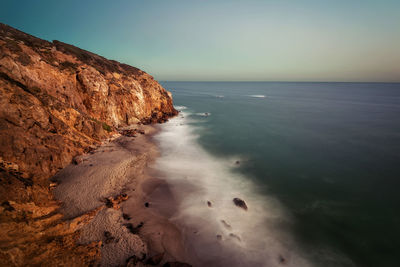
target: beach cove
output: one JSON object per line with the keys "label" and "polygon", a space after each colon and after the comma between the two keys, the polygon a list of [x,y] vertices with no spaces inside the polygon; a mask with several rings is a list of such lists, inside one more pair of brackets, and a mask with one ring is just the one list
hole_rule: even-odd
{"label": "beach cove", "polygon": [[152,263],[157,265],[169,262],[183,262],[187,261],[180,231],[173,224],[168,221],[168,217],[161,214],[155,209],[152,194],[164,181],[157,179],[157,175],[151,175],[148,166],[153,163],[159,152],[154,143],[150,140],[157,130],[154,126],[146,125],[134,125],[119,131],[127,135],[118,134],[95,150],[76,159],[75,163],[65,168],[51,179],[59,185],[53,191],[56,198],[62,202],[62,212],[67,220],[94,210],[97,213],[91,221],[80,229],[81,235],[78,242],[84,244],[98,241],[102,241],[101,250],[101,266],[117,266],[129,264],[129,260],[137,262]]}

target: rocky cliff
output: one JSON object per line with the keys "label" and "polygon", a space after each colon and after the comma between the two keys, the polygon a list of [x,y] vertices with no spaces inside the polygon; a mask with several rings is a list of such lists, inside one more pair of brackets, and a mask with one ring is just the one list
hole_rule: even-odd
{"label": "rocky cliff", "polygon": [[161,122],[177,113],[173,107],[171,95],[156,81],[148,74],[136,68],[110,60],[68,44],[57,41],[49,42],[21,32],[6,25],[0,23],[0,204],[0,265],[86,265],[95,261],[98,256],[98,243],[83,247],[75,244],[77,225],[89,219],[91,215],[87,214],[71,221],[64,221],[57,211],[59,205],[53,199],[48,178],[70,163],[75,156],[88,151],[103,140],[111,136],[118,127],[140,122],[144,123]]}

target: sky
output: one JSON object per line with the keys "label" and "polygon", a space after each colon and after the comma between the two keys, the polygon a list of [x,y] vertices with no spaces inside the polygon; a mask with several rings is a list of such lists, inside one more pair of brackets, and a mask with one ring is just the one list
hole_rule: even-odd
{"label": "sky", "polygon": [[0,22],[46,40],[59,40],[93,52],[110,59],[114,59],[140,68],[162,81],[328,81],[361,82],[400,82],[400,0],[249,0],[245,1],[227,0],[163,0],[119,1],[89,0],[85,1],[23,0],[0,0]]}

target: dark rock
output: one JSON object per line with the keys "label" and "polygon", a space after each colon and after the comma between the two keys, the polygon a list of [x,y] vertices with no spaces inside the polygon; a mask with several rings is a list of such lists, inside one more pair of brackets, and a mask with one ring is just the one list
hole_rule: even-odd
{"label": "dark rock", "polygon": [[83,162],[83,158],[79,156],[75,157],[74,157],[72,161],[73,164],[77,165],[82,163]]}
{"label": "dark rock", "polygon": [[168,262],[164,264],[163,267],[192,267],[192,265],[186,263],[178,262]]}
{"label": "dark rock", "polygon": [[107,198],[104,199],[106,207],[108,208],[112,208],[113,206],[113,201],[112,203],[111,199]]}
{"label": "dark rock", "polygon": [[143,261],[145,259],[146,255],[145,253],[143,256],[142,254],[142,258],[137,257],[136,255],[132,256],[126,260],[126,267],[143,267],[148,266],[144,264]]}
{"label": "dark rock", "polygon": [[104,233],[105,240],[105,244],[108,244],[114,242],[115,238],[115,237],[112,236],[110,232],[106,231]]}
{"label": "dark rock", "polygon": [[124,201],[128,199],[130,197],[127,194],[123,193],[114,197],[109,197],[104,199],[104,200],[106,207],[111,208],[115,208],[113,209],[119,210],[120,208],[119,204]]}
{"label": "dark rock", "polygon": [[10,201],[4,201],[1,205],[6,211],[10,211],[10,212],[15,210],[15,208],[8,202]]}
{"label": "dark rock", "polygon": [[136,266],[139,261],[140,263],[140,259],[135,255],[134,255],[130,257],[126,260],[127,265],[129,265]]}
{"label": "dark rock", "polygon": [[104,235],[106,238],[110,238],[111,237],[111,233],[107,231],[106,232],[105,230]]}
{"label": "dark rock", "polygon": [[234,198],[233,201],[235,205],[241,208],[242,208],[247,211],[248,209],[247,205],[246,205],[245,201],[241,200],[243,199],[238,198]]}
{"label": "dark rock", "polygon": [[209,201],[207,201],[207,203],[208,207],[212,207],[212,203]]}
{"label": "dark rock", "polygon": [[162,260],[164,256],[164,253],[159,253],[161,254],[157,254],[150,258],[146,261],[146,264],[151,265],[159,265]]}
{"label": "dark rock", "polygon": [[134,227],[132,223],[127,223],[129,224],[124,224],[125,227],[133,234],[138,234],[138,229],[135,228],[137,227]]}
{"label": "dark rock", "polygon": [[123,130],[119,132],[122,135],[130,137],[136,137],[137,130],[135,129],[131,130],[133,129],[128,129],[130,130]]}
{"label": "dark rock", "polygon": [[168,121],[168,118],[174,116],[178,114],[179,113],[175,110],[171,111],[173,112],[167,113],[166,113],[158,111],[154,111],[150,117],[142,119],[141,122],[144,125],[146,125],[154,123],[164,123]]}
{"label": "dark rock", "polygon": [[279,260],[278,258],[279,263],[283,264],[286,263],[286,259],[281,255],[279,255]]}
{"label": "dark rock", "polygon": [[241,164],[240,163],[240,161],[238,160],[234,163],[237,165]]}
{"label": "dark rock", "polygon": [[222,235],[216,235],[217,239],[217,240],[221,241],[222,239]]}
{"label": "dark rock", "polygon": [[139,225],[136,226],[136,227],[131,223],[124,224],[125,227],[133,234],[138,234],[140,229],[144,224],[143,222],[140,222]]}
{"label": "dark rock", "polygon": [[149,207],[149,203],[147,202],[144,204],[147,209]]}
{"label": "dark rock", "polygon": [[124,213],[123,214],[123,218],[126,220],[130,220],[131,218],[128,214]]}

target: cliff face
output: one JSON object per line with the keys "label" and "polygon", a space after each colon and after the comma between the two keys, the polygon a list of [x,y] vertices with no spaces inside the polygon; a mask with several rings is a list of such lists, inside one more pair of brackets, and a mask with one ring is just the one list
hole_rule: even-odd
{"label": "cliff face", "polygon": [[[108,138],[118,127],[139,122],[147,123],[164,121],[178,112],[173,108],[171,95],[152,77],[139,69],[111,60],[58,41],[48,42],[24,33],[0,23],[0,211],[0,263],[13,265],[42,264],[48,261],[55,265],[54,258],[60,259],[58,263],[88,263],[95,260],[98,250],[97,245],[82,247],[74,245],[76,225],[87,219],[88,215],[71,222],[64,222],[51,195],[49,177],[70,163],[74,156],[86,152],[102,140]],[[54,252],[58,257],[47,258]]]}

